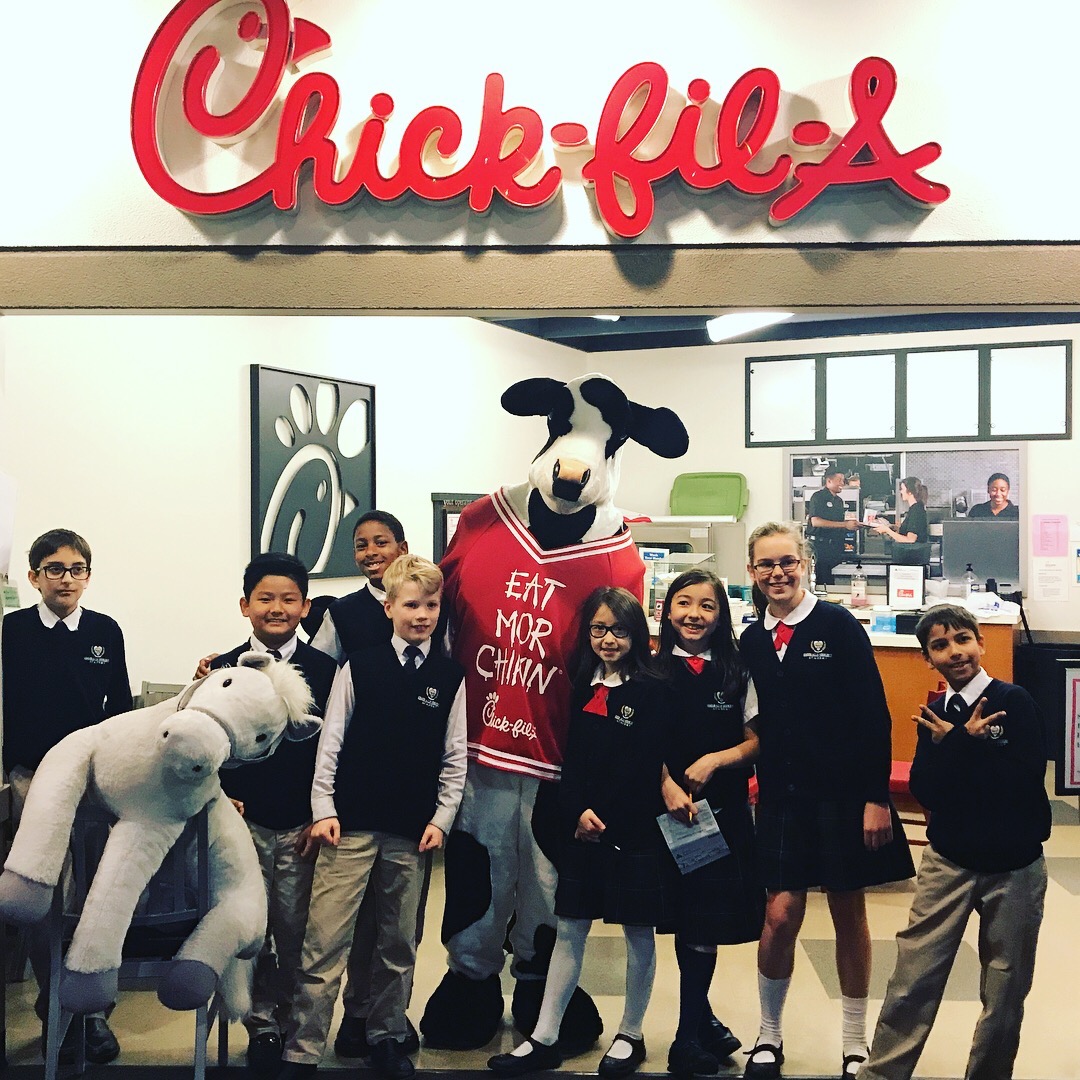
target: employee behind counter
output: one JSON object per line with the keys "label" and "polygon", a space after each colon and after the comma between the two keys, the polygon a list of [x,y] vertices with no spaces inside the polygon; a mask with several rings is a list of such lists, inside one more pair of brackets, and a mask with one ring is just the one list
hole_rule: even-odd
{"label": "employee behind counter", "polygon": [[886,522],[879,522],[873,526],[880,535],[891,537],[895,544],[922,545],[917,549],[911,549],[911,557],[901,559],[894,548],[894,561],[925,565],[929,563],[929,536],[927,516],[925,506],[929,492],[919,478],[910,476],[900,480],[899,489],[900,498],[907,508],[895,529]]}
{"label": "employee behind counter", "polygon": [[807,516],[811,529],[809,535],[814,553],[816,583],[821,586],[833,585],[833,569],[844,560],[845,538],[851,526],[845,522],[845,504],[840,494],[845,482],[844,470],[833,469],[825,474],[824,487],[814,493],[809,502]]}

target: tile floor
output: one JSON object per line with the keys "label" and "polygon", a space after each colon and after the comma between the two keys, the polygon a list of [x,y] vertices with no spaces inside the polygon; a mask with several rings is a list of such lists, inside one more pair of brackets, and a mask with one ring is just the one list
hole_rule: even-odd
{"label": "tile floor", "polygon": [[[1024,1080],[1080,1080],[1080,1060],[1073,1034],[1080,939],[1080,814],[1075,797],[1053,800],[1055,827],[1046,848],[1050,880],[1034,987],[1028,1002],[1015,1076]],[[835,1076],[839,1066],[840,1002],[833,962],[831,926],[822,895],[811,894],[785,1017],[786,1077]],[[975,924],[973,920],[949,982],[947,993],[918,1070],[919,1077],[961,1077],[979,1004]],[[189,1062],[194,1018],[165,1011],[150,992],[123,993],[111,1021],[124,1050],[118,1064],[151,1066]],[[722,949],[711,998],[715,1010],[749,1046],[755,1036],[758,1017],[754,945]],[[895,958],[894,934],[905,924],[913,887],[907,883],[872,891],[868,898],[874,957],[870,1012],[871,1030]],[[608,1032],[613,1033],[621,1013],[624,954],[620,928],[598,926],[589,941],[583,983],[596,999]],[[659,940],[657,980],[644,1028],[649,1054],[643,1072],[663,1072],[677,1012],[677,971],[670,939]],[[12,1067],[39,1063],[38,1028],[32,1012],[32,983],[8,986],[8,1058]],[[430,931],[420,949],[411,1017],[416,1023],[428,997],[443,974],[445,956],[437,934],[442,905],[440,873],[435,873],[427,917]],[[423,1070],[481,1070],[489,1055],[516,1044],[515,1035],[508,1025],[488,1048],[467,1054],[421,1050],[416,1063]],[[601,1048],[566,1063],[566,1071],[594,1072]],[[232,1063],[242,1064],[246,1037],[235,1025],[230,1035]],[[739,1076],[745,1059],[740,1055],[721,1075]],[[330,1051],[323,1065],[327,1071],[346,1067]]]}

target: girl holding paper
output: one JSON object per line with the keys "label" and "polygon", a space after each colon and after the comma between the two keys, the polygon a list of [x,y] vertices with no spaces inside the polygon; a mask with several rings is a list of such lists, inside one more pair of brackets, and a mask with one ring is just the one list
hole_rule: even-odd
{"label": "girl holding paper", "polygon": [[614,1041],[598,1066],[601,1078],[630,1076],[647,1057],[641,1029],[655,974],[654,928],[671,923],[677,872],[656,820],[664,811],[660,789],[671,714],[669,689],[657,674],[649,649],[649,631],[640,602],[625,589],[607,587],[594,590],[584,605],[570,671],[574,681],[570,729],[559,788],[562,839],[555,907],[559,925],[539,1017],[532,1036],[511,1053],[494,1056],[488,1066],[499,1076],[510,1077],[557,1067],[563,1060],[557,1039],[561,1020],[580,975],[586,940],[594,918],[624,926],[627,966],[624,1014]]}
{"label": "girl holding paper", "polygon": [[753,725],[757,711],[757,696],[736,647],[726,593],[719,578],[707,570],[691,569],[672,581],[662,610],[658,659],[672,683],[676,718],[662,793],[670,814],[689,824],[695,801],[709,803],[730,853],[683,876],[680,882],[675,950],[680,972],[680,1008],[678,1030],[669,1052],[668,1071],[677,1076],[712,1075],[719,1071],[719,1062],[734,1053],[742,1043],[712,1012],[707,996],[716,964],[717,946],[758,940],[763,926],[765,893],[757,873],[753,823],[748,804],[748,783],[759,744]]}

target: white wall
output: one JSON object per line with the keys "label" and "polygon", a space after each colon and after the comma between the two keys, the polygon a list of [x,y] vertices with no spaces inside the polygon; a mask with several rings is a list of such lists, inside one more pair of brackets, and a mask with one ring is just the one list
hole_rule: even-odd
{"label": "white wall", "polygon": [[[94,571],[86,605],[114,615],[126,632],[132,681],[184,682],[205,650],[231,648],[250,630],[238,611],[242,570],[249,556],[248,364],[255,363],[373,383],[376,387],[377,503],[401,517],[413,551],[431,555],[433,491],[484,491],[525,477],[525,466],[546,437],[542,418],[514,419],[499,408],[499,395],[511,382],[543,373],[569,378],[579,373],[579,356],[564,348],[468,319],[100,315],[7,317],[0,321],[0,342],[7,355],[0,383],[0,469],[17,478],[18,506],[12,571],[25,604],[36,597],[26,580],[26,553],[34,537],[51,527],[70,527],[86,536],[94,551]],[[343,593],[356,587],[356,580],[314,582],[313,592]]]}

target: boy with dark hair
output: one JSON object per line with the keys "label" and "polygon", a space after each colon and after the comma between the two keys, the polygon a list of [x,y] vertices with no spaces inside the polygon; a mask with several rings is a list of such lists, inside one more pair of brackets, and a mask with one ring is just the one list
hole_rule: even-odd
{"label": "boy with dark hair", "polygon": [[389,626],[383,606],[387,597],[383,589],[383,574],[398,556],[409,552],[401,521],[386,511],[370,510],[358,519],[353,535],[354,557],[357,567],[367,578],[359,589],[331,604],[311,644],[341,663],[350,652],[389,640]]}
{"label": "boy with dark hair", "polygon": [[980,666],[984,648],[977,621],[965,608],[944,604],[928,610],[915,629],[927,661],[946,679],[949,689],[911,718],[920,726],[910,780],[911,792],[931,815],[908,926],[897,935],[898,959],[879,1018],[868,1061],[859,1074],[859,1080],[907,1080],[912,1076],[939,1007],[951,967],[972,910],[980,914],[981,1011],[964,1077],[1011,1077],[1019,1042],[1024,1001],[1031,987],[1047,877],[1041,843],[1050,835],[1051,815],[1044,781],[1046,762],[1043,727],[1034,702],[1022,687],[991,678]]}
{"label": "boy with dark hair", "polygon": [[[253,1011],[245,1023],[249,1033],[247,1061],[254,1072],[273,1072],[278,1066],[292,998],[295,989],[307,917],[314,862],[309,856],[310,798],[317,739],[296,742],[284,740],[267,760],[222,771],[222,788],[229,797],[240,803],[261,864],[268,895],[267,939],[256,966],[253,993]],[[248,641],[211,661],[211,669],[233,666],[242,652],[267,652],[300,668],[312,692],[316,710],[323,712],[337,668],[333,659],[299,640],[295,630],[308,609],[306,568],[295,556],[271,552],[256,556],[245,569],[240,611],[251,623],[252,633]]]}
{"label": "boy with dark hair", "polygon": [[441,612],[442,573],[430,561],[405,554],[387,569],[385,613],[394,630],[390,641],[351,653],[335,679],[322,732],[311,795],[312,837],[323,845],[316,864],[294,1021],[279,1080],[313,1075],[322,1056],[360,905],[369,886],[377,894],[378,964],[372,975],[372,999],[366,1027],[374,1072],[385,1080],[405,1080],[415,1072],[404,1045],[407,1034],[405,1011],[415,962],[417,916],[429,851],[441,847],[460,805],[466,771],[464,669],[432,647],[431,639]]}
{"label": "boy with dark hair", "polygon": [[[71,733],[133,708],[122,631],[111,617],[80,607],[80,600],[91,576],[91,550],[85,539],[71,530],[55,529],[40,535],[30,547],[28,580],[42,596],[38,605],[11,613],[2,620],[3,724],[3,764],[11,785],[14,824],[17,829],[30,782],[45,753]],[[86,1018],[87,1060],[104,1064],[119,1055],[119,1047],[103,1015],[95,1014]],[[40,990],[35,1008],[43,1023],[47,1014],[48,946],[43,932],[29,931],[30,960]],[[62,1049],[65,1062],[74,1058],[72,1043]]]}

